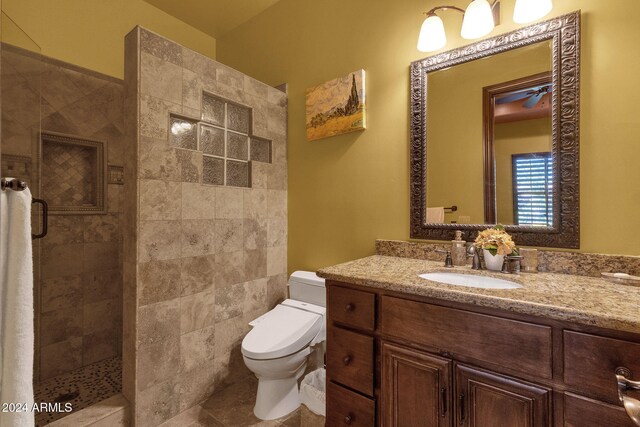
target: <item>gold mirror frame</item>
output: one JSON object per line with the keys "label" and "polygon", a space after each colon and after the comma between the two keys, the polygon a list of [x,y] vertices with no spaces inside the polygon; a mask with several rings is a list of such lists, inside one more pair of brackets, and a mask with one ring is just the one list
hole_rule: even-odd
{"label": "gold mirror frame", "polygon": [[560,201],[554,205],[554,225],[550,227],[541,227],[510,225],[505,226],[518,245],[567,248],[579,248],[580,239],[579,226],[579,97],[580,45],[580,10],[472,44],[448,51],[416,61],[411,64],[410,114],[410,238],[418,239],[452,240],[455,230],[464,230],[466,240],[473,240],[479,231],[488,228],[492,224],[438,224],[426,222],[426,210],[427,190],[426,186],[427,150],[427,85],[428,73],[521,47],[548,40],[552,46],[552,150],[554,158],[553,168],[558,181],[554,188],[553,200]]}

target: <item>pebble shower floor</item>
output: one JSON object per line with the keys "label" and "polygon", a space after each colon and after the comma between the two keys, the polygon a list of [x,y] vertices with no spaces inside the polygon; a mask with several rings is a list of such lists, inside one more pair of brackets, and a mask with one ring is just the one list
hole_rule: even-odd
{"label": "pebble shower floor", "polygon": [[[74,412],[81,410],[121,392],[122,385],[121,376],[122,369],[120,357],[113,357],[51,379],[46,380],[34,386],[35,402],[60,403],[71,403]],[[55,413],[44,412],[36,414],[36,427],[42,427],[69,414],[70,413]]]}

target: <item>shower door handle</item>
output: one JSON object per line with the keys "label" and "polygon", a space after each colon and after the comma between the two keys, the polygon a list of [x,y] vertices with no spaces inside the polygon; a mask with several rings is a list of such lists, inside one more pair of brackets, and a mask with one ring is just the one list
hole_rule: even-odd
{"label": "shower door handle", "polygon": [[48,205],[46,201],[42,199],[32,198],[32,204],[40,204],[42,207],[43,217],[42,228],[40,233],[36,234],[32,234],[32,240],[43,238],[47,235],[48,227]]}

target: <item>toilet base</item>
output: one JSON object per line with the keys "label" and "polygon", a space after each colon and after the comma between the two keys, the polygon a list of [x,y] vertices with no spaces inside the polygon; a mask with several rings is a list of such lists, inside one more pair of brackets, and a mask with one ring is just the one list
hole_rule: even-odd
{"label": "toilet base", "polygon": [[257,418],[264,420],[271,420],[281,418],[289,414],[299,408],[300,404],[297,377],[295,377],[280,379],[259,379],[258,388],[254,413]]}

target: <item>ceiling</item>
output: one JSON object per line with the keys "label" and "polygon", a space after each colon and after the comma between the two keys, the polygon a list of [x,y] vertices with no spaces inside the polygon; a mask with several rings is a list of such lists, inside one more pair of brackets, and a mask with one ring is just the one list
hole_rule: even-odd
{"label": "ceiling", "polygon": [[213,37],[218,38],[257,15],[280,0],[161,0],[144,0],[154,6]]}

